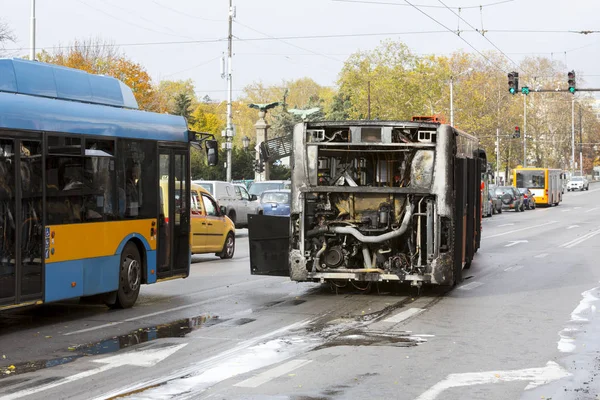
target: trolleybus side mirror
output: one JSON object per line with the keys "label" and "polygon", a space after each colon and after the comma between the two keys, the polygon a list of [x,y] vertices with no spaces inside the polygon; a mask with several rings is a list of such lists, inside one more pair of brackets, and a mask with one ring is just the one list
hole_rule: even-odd
{"label": "trolleybus side mirror", "polygon": [[205,149],[206,147],[208,165],[211,166],[216,166],[218,163],[218,144],[216,140],[206,140],[205,143]]}

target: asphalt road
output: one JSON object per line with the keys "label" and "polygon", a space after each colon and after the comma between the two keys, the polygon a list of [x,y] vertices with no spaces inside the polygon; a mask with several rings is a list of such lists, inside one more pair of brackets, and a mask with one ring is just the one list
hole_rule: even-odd
{"label": "asphalt road", "polygon": [[328,285],[294,283],[285,278],[249,276],[246,231],[238,232],[236,258],[225,262],[212,256],[195,257],[190,278],[143,287],[137,306],[129,310],[111,311],[102,306],[65,303],[0,314],[0,399],[97,399],[116,398],[139,399],[251,399],[256,400],[367,399],[599,399],[600,322],[595,313],[600,304],[600,185],[592,185],[589,192],[566,193],[562,205],[522,213],[506,212],[485,220],[482,247],[461,285],[452,290],[401,288],[395,295],[381,291],[361,292],[360,288],[332,290]]}

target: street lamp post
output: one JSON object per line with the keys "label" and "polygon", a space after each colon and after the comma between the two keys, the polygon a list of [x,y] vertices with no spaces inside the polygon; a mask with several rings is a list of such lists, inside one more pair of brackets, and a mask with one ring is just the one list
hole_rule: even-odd
{"label": "street lamp post", "polygon": [[[454,76],[450,76],[450,125],[454,127],[454,117],[453,98],[453,94]],[[468,73],[472,71],[474,69],[472,68],[468,68],[467,70],[455,76],[459,77]]]}
{"label": "street lamp post", "polygon": [[242,142],[244,151],[247,151],[250,143],[250,138],[248,136],[244,136],[242,139]]}

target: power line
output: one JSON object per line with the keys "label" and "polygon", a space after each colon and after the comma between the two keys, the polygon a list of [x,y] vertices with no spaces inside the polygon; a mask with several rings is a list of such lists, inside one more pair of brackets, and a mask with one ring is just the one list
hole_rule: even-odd
{"label": "power line", "polygon": [[221,56],[218,56],[206,61],[205,61],[201,63],[185,69],[179,71],[164,75],[161,77],[167,77],[175,75],[192,70],[208,64],[221,58]]}
{"label": "power line", "polygon": [[[137,17],[151,24],[152,25],[159,27],[165,30],[169,31],[174,34],[178,34],[174,30],[167,26],[161,25],[157,23],[154,21],[148,19],[141,15],[136,15]],[[129,14],[136,12],[138,12],[131,9],[123,7],[119,5],[116,5],[107,0],[104,0],[105,4],[119,9],[124,11]],[[193,39],[193,38],[188,36],[182,35],[178,36],[186,38],[194,40]]]}
{"label": "power line", "polygon": [[152,4],[153,3],[163,8],[175,13],[189,18],[196,19],[204,21],[213,22],[225,22],[225,20],[209,19],[192,15],[185,13],[173,8],[160,3],[156,0],[152,0]]}
{"label": "power line", "polygon": [[[500,48],[487,37],[485,36],[484,31],[480,31],[481,35],[482,36],[497,50],[507,59],[512,63],[519,69],[519,65],[502,51]],[[451,12],[464,22],[470,27],[476,31],[478,31],[478,29],[476,28],[466,20],[453,10],[445,4],[442,0],[438,0],[439,2]]]}
{"label": "power line", "polygon": [[[379,4],[401,6],[410,6],[410,4],[397,3],[393,2],[372,1],[356,0],[331,0],[337,2],[358,3],[369,4]],[[451,8],[459,10],[469,9],[473,9],[477,8],[477,9],[499,5],[515,1],[513,0],[504,0],[500,1],[483,5],[473,6],[451,7]],[[445,7],[434,5],[416,5],[417,7],[428,8],[443,8]]]}
{"label": "power line", "polygon": [[142,26],[143,25],[136,24],[130,21],[125,20],[119,17],[109,13],[103,10],[93,6],[81,0],[76,0],[80,3],[88,7],[109,17],[129,25],[132,25],[141,29],[160,34],[165,35],[176,37],[185,37],[179,35],[166,33]]}
{"label": "power line", "polygon": [[[282,36],[261,37],[251,38],[237,38],[237,40],[249,42],[250,41],[292,40],[329,39],[337,39],[361,37],[390,36],[413,35],[446,34],[451,33],[456,35],[456,32],[446,27],[446,30],[413,31],[395,32],[359,33],[349,34],[334,34],[312,35]],[[211,39],[205,39],[178,41],[165,41],[143,42],[124,43],[112,44],[102,44],[103,47],[123,47],[173,45],[215,43],[227,40],[226,38],[213,38]],[[500,33],[573,33],[576,31],[531,31],[487,30],[485,32]],[[41,50],[54,50],[70,48],[71,46],[49,46],[38,48]],[[20,47],[16,48],[5,48],[4,51],[16,51],[29,50],[29,47]],[[461,33],[479,33],[479,31],[469,30],[462,30]],[[523,54],[553,54],[552,53],[525,53]],[[582,48],[572,49],[567,51],[574,51]],[[155,30],[154,32],[164,34]],[[521,54],[519,53],[509,53],[512,54]],[[140,27],[144,29],[148,28]]]}
{"label": "power line", "polygon": [[454,33],[460,39],[479,54],[483,58],[488,61],[489,64],[500,71],[504,71],[494,63],[480,51],[476,48],[469,42],[461,36],[448,27],[431,16],[407,0],[405,0],[407,4],[411,5],[411,6],[424,15],[435,22],[439,25],[443,27],[450,32]]}
{"label": "power line", "polygon": [[240,25],[245,28],[260,34],[267,37],[271,39],[280,41],[283,43],[296,48],[313,54],[322,56],[329,59],[339,62],[341,62],[341,60],[335,58],[315,51],[290,43],[283,39],[277,38],[268,34],[259,31],[240,22],[236,20],[236,24]]}

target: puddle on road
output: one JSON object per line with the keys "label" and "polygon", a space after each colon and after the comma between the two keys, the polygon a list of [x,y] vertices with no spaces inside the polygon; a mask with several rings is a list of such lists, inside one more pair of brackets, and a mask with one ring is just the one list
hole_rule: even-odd
{"label": "puddle on road", "polygon": [[366,330],[355,329],[349,330],[327,341],[313,350],[318,350],[341,346],[377,346],[400,347],[410,347],[417,346],[419,343],[426,342],[426,339],[412,335],[408,332],[382,331],[372,331]]}
{"label": "puddle on road", "polygon": [[[39,360],[0,367],[0,380],[17,375],[66,364],[72,362],[81,357],[98,355],[111,353],[136,345],[163,338],[182,337],[198,329],[213,326],[230,320],[228,319],[222,319],[217,316],[206,315],[202,315],[197,317],[178,320],[173,322],[136,330],[123,335],[118,336],[95,343],[87,344],[68,348],[69,351],[73,352],[73,355],[46,360]],[[243,325],[254,321],[254,319],[244,318],[243,319],[233,320],[232,324]]]}

